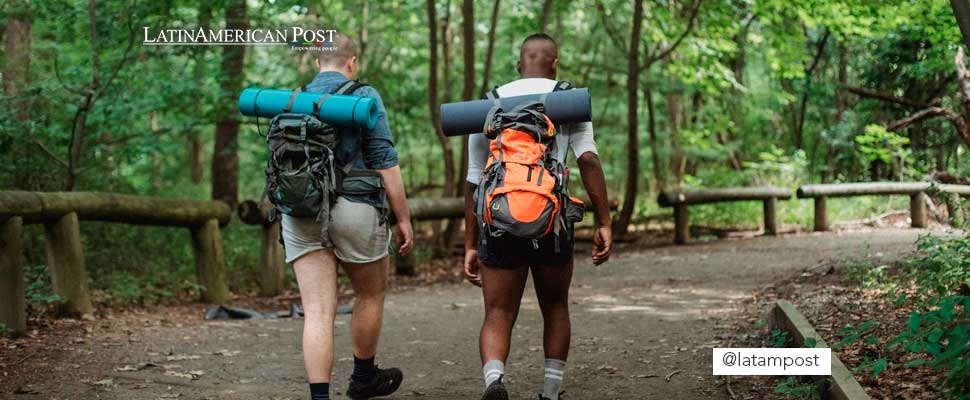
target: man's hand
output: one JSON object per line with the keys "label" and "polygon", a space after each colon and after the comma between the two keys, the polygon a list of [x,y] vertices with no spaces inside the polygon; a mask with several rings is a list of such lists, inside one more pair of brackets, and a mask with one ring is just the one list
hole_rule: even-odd
{"label": "man's hand", "polygon": [[595,265],[599,265],[607,261],[608,261],[612,247],[612,234],[611,227],[607,225],[608,226],[600,226],[596,231],[594,235],[594,247],[592,255],[592,260]]}
{"label": "man's hand", "polygon": [[399,245],[398,253],[403,256],[408,254],[411,252],[413,245],[413,232],[411,224],[409,220],[402,221],[399,221],[395,226],[395,233],[396,239]]}
{"label": "man's hand", "polygon": [[478,251],[474,249],[465,249],[464,266],[464,270],[465,278],[471,283],[480,287],[482,284],[479,272],[480,265],[478,259]]}

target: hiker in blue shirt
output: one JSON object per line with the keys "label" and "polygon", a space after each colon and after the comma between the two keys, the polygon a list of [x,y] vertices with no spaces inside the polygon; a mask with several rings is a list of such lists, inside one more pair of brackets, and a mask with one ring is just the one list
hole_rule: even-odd
{"label": "hiker in blue shirt", "polygon": [[[328,45],[317,51],[316,63],[319,73],[305,89],[310,92],[333,93],[337,92],[376,99],[379,115],[378,121],[374,129],[341,128],[337,130],[338,143],[334,151],[334,166],[350,169],[337,191],[338,198],[331,209],[327,221],[282,215],[281,230],[287,262],[292,262],[298,282],[305,315],[303,338],[303,354],[312,400],[329,400],[329,387],[333,363],[333,334],[337,300],[337,264],[341,265],[349,278],[355,294],[351,325],[354,367],[346,395],[354,400],[386,396],[397,390],[404,376],[398,368],[380,369],[374,362],[382,323],[390,237],[385,196],[396,216],[396,230],[400,243],[399,252],[406,255],[412,248],[412,229],[397,154],[394,149],[385,109],[376,88],[357,83],[357,50],[354,41],[344,34],[335,33]],[[328,223],[329,243],[325,243],[321,236],[321,223]]]}

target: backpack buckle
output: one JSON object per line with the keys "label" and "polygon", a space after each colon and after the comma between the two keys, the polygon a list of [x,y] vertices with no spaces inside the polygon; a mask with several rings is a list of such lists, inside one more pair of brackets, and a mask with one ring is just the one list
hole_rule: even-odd
{"label": "backpack buckle", "polygon": [[502,120],[500,116],[496,115],[491,121],[488,126],[485,133],[487,138],[494,139],[501,130]]}

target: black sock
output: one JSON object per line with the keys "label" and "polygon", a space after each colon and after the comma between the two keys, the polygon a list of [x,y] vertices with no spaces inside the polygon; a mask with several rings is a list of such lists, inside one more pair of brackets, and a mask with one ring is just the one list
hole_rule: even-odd
{"label": "black sock", "polygon": [[355,356],[354,357],[354,367],[351,378],[354,381],[361,383],[368,383],[372,381],[376,375],[377,371],[375,364],[375,356],[368,359],[361,359]]}
{"label": "black sock", "polygon": [[310,383],[309,386],[310,388],[311,400],[330,400],[329,391],[330,383]]}

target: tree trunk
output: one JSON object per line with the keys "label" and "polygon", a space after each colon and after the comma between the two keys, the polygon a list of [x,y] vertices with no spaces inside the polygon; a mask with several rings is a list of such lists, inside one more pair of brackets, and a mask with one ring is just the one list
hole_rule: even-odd
{"label": "tree trunk", "polygon": [[654,180],[654,192],[661,192],[666,185],[659,153],[658,142],[655,120],[655,108],[652,96],[652,88],[649,83],[645,83],[643,87],[643,95],[646,101],[648,115],[648,129],[650,140],[651,161]]}
{"label": "tree trunk", "polygon": [[452,98],[451,86],[452,58],[451,46],[452,40],[452,33],[450,28],[451,4],[448,0],[445,9],[445,14],[442,20],[440,29],[441,33],[443,66],[441,87],[443,87],[441,98],[441,102],[446,103],[451,102]]}
{"label": "tree trunk", "polygon": [[366,59],[366,52],[368,44],[368,36],[367,23],[369,19],[369,2],[366,0],[362,0],[360,5],[361,7],[359,29],[357,41],[358,49],[358,64],[361,68],[361,72],[366,72],[367,68]]}
{"label": "tree trunk", "polygon": [[92,51],[91,58],[91,64],[92,78],[85,91],[84,98],[74,115],[68,149],[68,167],[64,190],[70,191],[74,189],[83,147],[83,140],[85,132],[87,115],[93,105],[97,93],[100,89],[100,51],[97,30],[95,0],[89,0],[88,6],[90,38]]}
{"label": "tree trunk", "polygon": [[637,185],[639,168],[638,154],[639,150],[638,137],[638,94],[640,66],[639,61],[639,49],[643,11],[643,0],[635,0],[634,13],[629,46],[627,89],[628,116],[627,131],[627,171],[626,188],[621,211],[616,222],[613,226],[614,230],[619,233],[625,233],[629,227],[635,207],[635,203],[638,189]]}
{"label": "tree trunk", "polygon": [[452,146],[449,140],[443,133],[440,128],[440,112],[439,107],[437,71],[438,67],[437,18],[434,0],[427,0],[427,8],[429,28],[429,50],[428,103],[434,129],[441,145],[443,154],[445,173],[444,182],[443,197],[451,197],[454,195],[455,169]]}
{"label": "tree trunk", "polygon": [[489,82],[491,73],[497,24],[497,19],[499,14],[500,4],[500,0],[495,0],[493,4],[493,8],[490,21],[490,29],[488,35],[488,43],[485,60],[481,89],[478,94],[481,95],[489,90]]}
{"label": "tree trunk", "polygon": [[683,176],[683,166],[684,156],[680,147],[678,137],[684,119],[683,112],[683,95],[680,91],[675,89],[667,95],[666,103],[667,107],[667,115],[670,146],[669,165],[670,170],[674,173],[675,184],[679,184]]}
{"label": "tree trunk", "polygon": [[951,0],[950,3],[959,27],[962,34],[963,44],[970,49],[970,1],[966,0]]}
{"label": "tree trunk", "polygon": [[541,11],[538,29],[537,32],[545,32],[551,13],[552,5],[554,0],[544,0]]}
{"label": "tree trunk", "polygon": [[30,85],[30,77],[32,25],[32,16],[28,1],[12,1],[8,6],[14,9],[9,11],[4,37],[4,45],[3,88],[4,94],[10,101],[10,105],[16,112],[17,120],[22,122],[30,119],[30,104],[24,95],[24,90]]}
{"label": "tree trunk", "polygon": [[[239,123],[235,99],[242,88],[244,77],[245,46],[224,46],[221,65],[222,73],[220,85],[221,93],[223,97],[217,100],[219,104],[219,115],[216,127],[216,134],[211,167],[212,191],[212,199],[226,201],[233,209],[238,202],[238,175],[239,171],[238,144]],[[227,29],[248,29],[246,0],[230,0],[226,6],[225,15]]]}
{"label": "tree trunk", "polygon": [[[844,113],[847,107],[846,90],[848,86],[847,67],[848,58],[845,44],[840,42],[838,48],[839,59],[838,62],[838,79],[839,85],[836,91],[836,113],[834,119],[835,126],[842,122]],[[822,169],[820,178],[822,183],[827,182],[831,172],[833,160],[835,153],[835,149],[830,142],[825,143],[826,151],[824,161],[825,164]]]}
{"label": "tree trunk", "polygon": [[802,149],[804,145],[804,122],[806,114],[809,97],[809,93],[813,76],[824,54],[830,33],[826,28],[822,36],[816,44],[816,51],[810,65],[805,67],[805,79],[803,91],[800,99],[799,108],[795,116],[794,135],[794,144],[796,148]]}
{"label": "tree trunk", "polygon": [[[204,171],[204,156],[203,133],[200,129],[193,129],[190,134],[187,150],[189,154],[190,173],[191,181],[197,184],[202,182]],[[193,79],[199,88],[205,88],[205,67],[207,63],[208,46],[195,46],[195,64],[193,68]],[[207,2],[201,2],[198,8],[198,12],[199,28],[208,29],[211,23],[212,15],[212,6]],[[201,120],[205,117],[200,112],[198,116]],[[196,110],[201,112],[201,106]]]}
{"label": "tree trunk", "polygon": [[[463,28],[463,79],[462,100],[472,100],[476,98],[475,93],[475,61],[474,46],[475,42],[474,19],[474,4],[473,0],[463,0],[462,6]],[[455,187],[460,187],[467,173],[468,161],[468,135],[463,135],[461,141],[460,170],[456,178]],[[456,194],[451,191],[450,195]]]}

